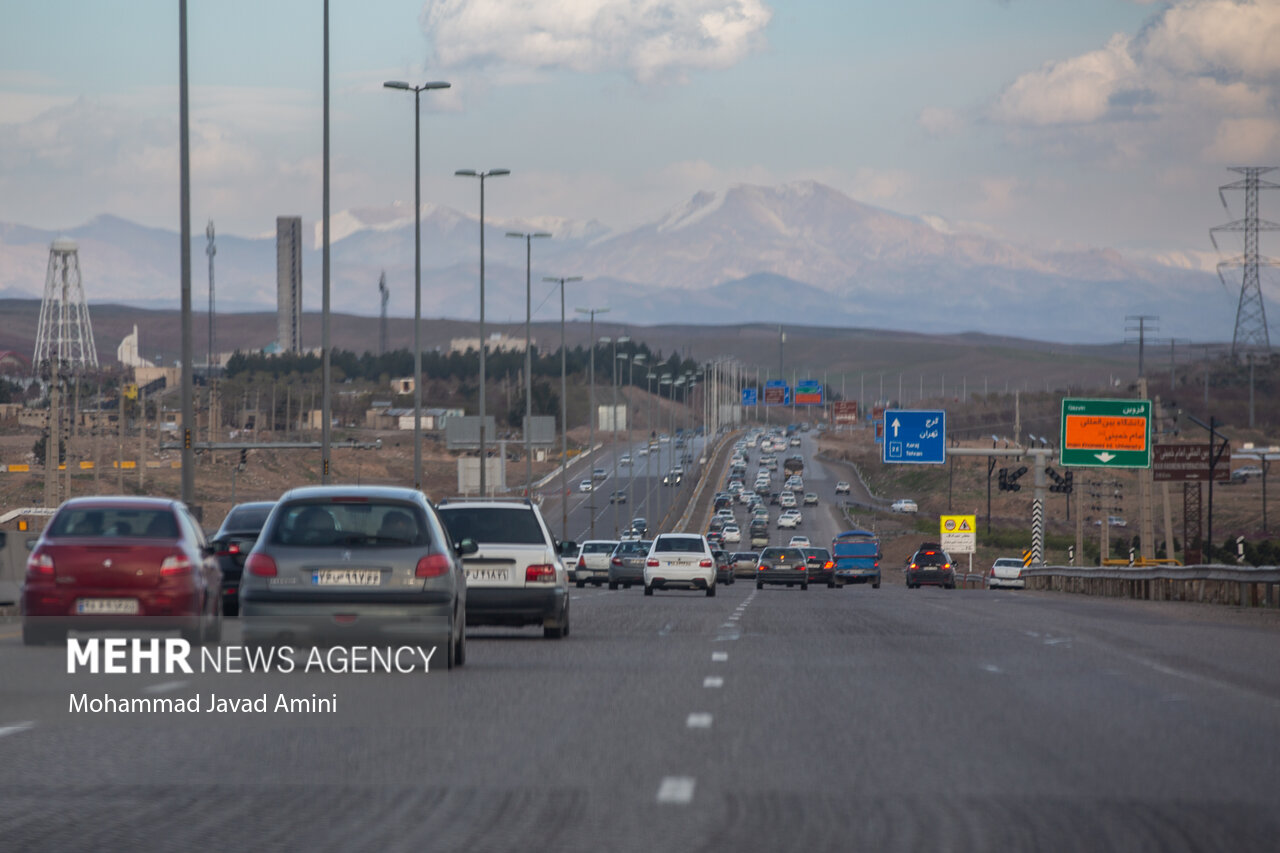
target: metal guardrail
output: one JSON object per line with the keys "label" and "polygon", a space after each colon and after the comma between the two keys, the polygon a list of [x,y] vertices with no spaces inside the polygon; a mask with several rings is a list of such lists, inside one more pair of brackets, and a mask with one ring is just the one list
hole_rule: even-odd
{"label": "metal guardrail", "polygon": [[1146,600],[1211,602],[1244,607],[1276,607],[1280,601],[1277,591],[1280,580],[1280,566],[1232,566],[1224,564],[1205,564],[1188,566],[1128,566],[1118,567],[1040,566],[1022,569],[1027,588],[1116,597],[1126,597]]}

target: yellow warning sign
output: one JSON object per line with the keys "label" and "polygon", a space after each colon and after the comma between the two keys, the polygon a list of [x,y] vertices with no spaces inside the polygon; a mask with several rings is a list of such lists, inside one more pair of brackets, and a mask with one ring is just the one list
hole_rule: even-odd
{"label": "yellow warning sign", "polygon": [[940,546],[949,553],[973,553],[976,549],[976,515],[942,515],[940,519]]}

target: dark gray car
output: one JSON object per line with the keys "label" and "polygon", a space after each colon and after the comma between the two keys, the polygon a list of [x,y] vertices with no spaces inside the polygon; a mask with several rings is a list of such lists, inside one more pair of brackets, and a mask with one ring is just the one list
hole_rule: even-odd
{"label": "dark gray car", "polygon": [[628,589],[633,585],[643,586],[645,561],[652,544],[652,540],[634,540],[620,542],[611,554],[608,575],[609,589],[616,590],[620,585]]}
{"label": "dark gray car", "polygon": [[248,646],[278,645],[305,646],[360,644],[420,647],[425,653],[433,646],[443,655],[429,660],[452,669],[465,661],[466,584],[460,553],[474,552],[474,542],[452,543],[435,510],[419,491],[392,487],[320,486],[291,490],[280,498],[246,562],[240,590],[243,643]]}

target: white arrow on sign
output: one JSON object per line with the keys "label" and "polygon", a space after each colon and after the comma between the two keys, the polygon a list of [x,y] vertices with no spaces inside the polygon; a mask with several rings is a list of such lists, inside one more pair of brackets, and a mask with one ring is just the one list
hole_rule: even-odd
{"label": "white arrow on sign", "polygon": [[1103,452],[1104,453],[1095,454],[1095,457],[1101,461],[1101,462],[1106,463],[1116,458],[1114,454]]}
{"label": "white arrow on sign", "polygon": [[899,418],[895,418],[891,425],[893,428],[895,439],[898,435],[900,424]]}

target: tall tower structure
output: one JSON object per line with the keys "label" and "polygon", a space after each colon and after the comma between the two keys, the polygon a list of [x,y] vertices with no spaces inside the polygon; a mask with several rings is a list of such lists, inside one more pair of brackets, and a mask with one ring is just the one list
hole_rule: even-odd
{"label": "tall tower structure", "polygon": [[277,216],[277,281],[278,325],[277,342],[281,352],[301,352],[302,274],[302,228],[301,217]]}
{"label": "tall tower structure", "polygon": [[1245,217],[1210,229],[1210,236],[1215,249],[1219,249],[1216,237],[1217,232],[1244,232],[1244,254],[1221,261],[1216,269],[1224,286],[1229,288],[1223,270],[1230,268],[1243,269],[1232,349],[1233,358],[1245,349],[1254,348],[1269,350],[1269,334],[1260,284],[1259,266],[1280,266],[1280,262],[1259,255],[1259,230],[1280,231],[1280,224],[1260,219],[1258,211],[1258,194],[1260,189],[1280,189],[1280,185],[1260,179],[1263,174],[1272,171],[1277,167],[1229,167],[1231,171],[1244,175],[1243,179],[1220,187],[1219,194],[1224,208],[1231,214],[1224,195],[1226,190],[1245,190]]}
{"label": "tall tower structure", "polygon": [[207,243],[206,252],[208,259],[208,352],[206,364],[206,376],[212,376],[216,350],[215,343],[215,295],[214,272],[214,257],[216,253],[214,222],[209,220],[206,230]]}
{"label": "tall tower structure", "polygon": [[385,270],[381,272],[379,283],[380,303],[380,354],[385,356],[388,346],[387,315],[387,307],[389,299],[389,291],[386,284]]}
{"label": "tall tower structure", "polygon": [[33,369],[39,376],[42,372],[75,373],[99,367],[89,313],[81,278],[77,242],[68,238],[58,238],[51,244],[44,291],[37,330]]}

